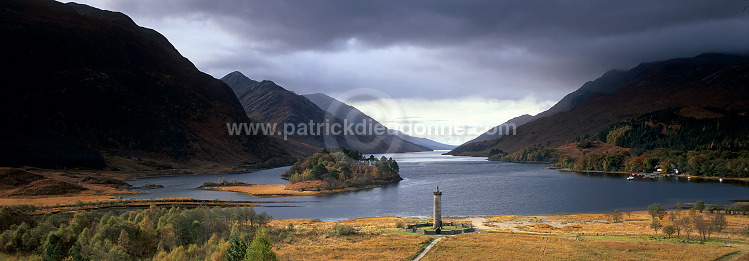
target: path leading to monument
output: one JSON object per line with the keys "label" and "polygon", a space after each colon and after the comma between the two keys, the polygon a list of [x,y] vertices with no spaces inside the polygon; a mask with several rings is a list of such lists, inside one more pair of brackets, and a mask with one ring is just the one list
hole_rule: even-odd
{"label": "path leading to monument", "polygon": [[428,251],[432,249],[433,246],[443,239],[443,237],[439,237],[431,242],[415,259],[412,260],[414,261],[418,261],[425,256]]}

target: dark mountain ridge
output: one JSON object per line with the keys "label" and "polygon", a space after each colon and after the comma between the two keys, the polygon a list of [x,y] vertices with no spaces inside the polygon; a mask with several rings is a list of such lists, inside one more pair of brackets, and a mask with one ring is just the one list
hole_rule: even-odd
{"label": "dark mountain ridge", "polygon": [[[570,95],[566,96],[562,105],[551,107],[564,108],[572,106],[570,110],[557,112],[549,116],[538,118],[517,128],[517,134],[471,144],[469,149],[464,148],[458,155],[486,156],[492,150],[510,153],[533,146],[554,147],[595,135],[608,125],[630,119],[646,113],[667,109],[675,109],[689,107],[710,107],[735,113],[749,110],[749,91],[746,84],[749,80],[749,56],[708,53],[690,58],[683,58],[651,63],[644,63],[626,72],[608,72],[598,80],[590,82],[583,86],[586,90],[578,93],[587,93],[576,97],[589,96],[580,103]],[[603,90],[598,92],[590,94],[595,90]]]}
{"label": "dark mountain ridge", "polygon": [[[249,117],[257,120],[262,123],[275,123],[279,132],[284,130],[284,124],[289,124],[297,126],[300,124],[319,123],[339,124],[343,126],[345,122],[324,110],[308,99],[303,96],[287,90],[271,81],[253,81],[239,72],[232,72],[222,78],[234,91]],[[367,134],[363,135],[350,135],[329,133],[325,134],[311,133],[303,135],[288,135],[284,142],[294,151],[308,155],[323,148],[343,147],[367,153],[405,152],[426,151],[430,148],[417,145],[390,134],[378,135]],[[283,139],[282,135],[274,135],[277,139]]]}
{"label": "dark mountain ridge", "polygon": [[5,128],[0,129],[0,164],[8,166],[26,165],[55,168],[86,167],[90,168],[141,169],[181,168],[215,164],[226,165],[252,164],[286,155],[274,141],[262,136],[230,136],[226,129],[226,122],[249,122],[231,89],[222,82],[200,71],[174,48],[165,37],[153,30],[140,27],[124,14],[101,10],[81,4],[38,0],[23,1],[3,1],[0,5],[0,30],[5,39],[0,45],[4,66],[0,74],[4,80],[0,102],[0,120]]}

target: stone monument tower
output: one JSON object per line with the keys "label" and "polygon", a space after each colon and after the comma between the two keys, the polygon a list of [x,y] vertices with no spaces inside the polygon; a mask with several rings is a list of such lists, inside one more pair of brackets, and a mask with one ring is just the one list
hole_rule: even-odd
{"label": "stone monument tower", "polygon": [[441,228],[442,223],[441,216],[441,198],[442,192],[440,191],[438,186],[436,186],[436,190],[433,192],[434,198],[434,203],[433,216],[434,222],[433,229],[436,229]]}

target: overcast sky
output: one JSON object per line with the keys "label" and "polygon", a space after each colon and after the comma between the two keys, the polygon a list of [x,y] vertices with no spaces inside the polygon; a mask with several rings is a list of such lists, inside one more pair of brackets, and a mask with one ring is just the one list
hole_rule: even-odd
{"label": "overcast sky", "polygon": [[[474,1],[470,0],[442,1],[354,1],[204,0],[86,0],[80,2],[104,9],[122,12],[133,18],[139,25],[155,29],[165,35],[177,49],[200,69],[218,78],[232,71],[239,71],[256,80],[271,80],[299,94],[322,92],[355,106],[391,127],[397,127],[406,120],[425,124],[463,126],[478,128],[496,125],[521,114],[536,114],[548,108],[564,96],[611,69],[628,69],[642,62],[694,56],[704,52],[747,52],[749,48],[749,0],[654,1],[650,0],[608,1]],[[459,144],[477,135],[455,136],[423,135],[442,142]]]}

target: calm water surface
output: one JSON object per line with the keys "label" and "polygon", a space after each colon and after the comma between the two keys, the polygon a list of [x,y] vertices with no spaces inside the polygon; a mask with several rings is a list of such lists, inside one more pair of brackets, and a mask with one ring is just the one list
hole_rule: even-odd
{"label": "calm water surface", "polygon": [[684,179],[646,180],[627,181],[624,175],[607,175],[585,174],[545,169],[546,164],[525,164],[487,161],[483,158],[444,156],[437,152],[384,154],[397,160],[403,181],[382,187],[322,196],[272,198],[256,197],[240,193],[202,190],[196,188],[207,181],[215,182],[222,177],[254,184],[287,184],[279,177],[288,167],[265,170],[242,174],[208,174],[189,176],[145,178],[127,181],[135,187],[150,183],[165,185],[161,189],[131,189],[143,194],[124,195],[123,198],[189,197],[203,199],[240,200],[291,200],[303,202],[272,204],[279,207],[257,207],[256,211],[266,211],[276,219],[299,218],[313,218],[332,220],[377,216],[423,217],[431,215],[432,192],[437,184],[443,192],[443,216],[465,216],[602,212],[617,209],[623,210],[642,209],[653,203],[662,203],[667,206],[675,206],[676,202],[693,202],[699,199],[712,204],[730,204],[732,199],[749,199],[749,186],[724,182],[688,181]]}

